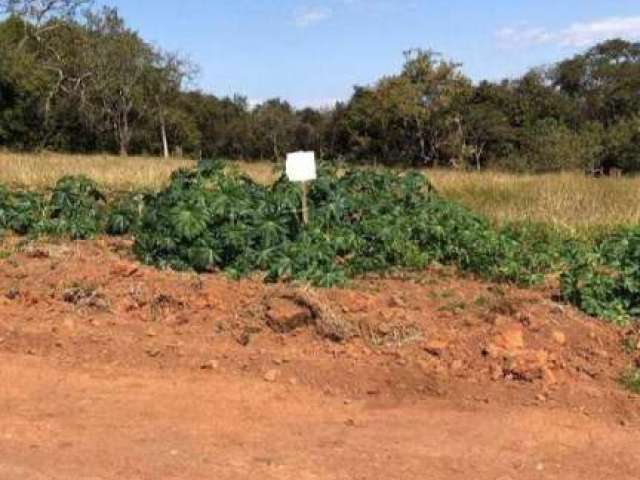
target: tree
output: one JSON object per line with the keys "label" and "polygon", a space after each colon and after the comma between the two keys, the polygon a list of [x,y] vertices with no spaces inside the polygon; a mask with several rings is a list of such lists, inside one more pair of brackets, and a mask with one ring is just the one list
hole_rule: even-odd
{"label": "tree", "polygon": [[[373,156],[388,162],[396,160],[420,164],[438,164],[447,144],[450,152],[454,150],[454,138],[459,131],[457,108],[471,92],[471,82],[460,73],[458,64],[442,60],[433,52],[421,50],[405,51],[405,64],[400,75],[385,77],[372,88],[357,88],[347,109],[348,122],[359,157]],[[461,153],[457,150],[453,155]]]}
{"label": "tree", "polygon": [[68,21],[74,19],[81,9],[91,4],[93,0],[0,0],[0,12],[23,19],[25,23],[25,35],[38,37],[44,32],[58,27],[61,23],[53,20],[59,20]]}
{"label": "tree", "polygon": [[155,53],[155,64],[149,73],[148,86],[152,103],[152,114],[159,127],[163,154],[164,158],[169,158],[170,152],[167,131],[167,123],[177,117],[182,117],[176,109],[178,99],[185,79],[192,78],[196,70],[194,66],[186,59],[175,53],[158,50]]}
{"label": "tree", "polygon": [[268,100],[255,108],[252,114],[252,121],[254,136],[254,151],[259,158],[269,158],[273,160],[278,160],[283,159],[285,153],[293,144],[293,137],[295,126],[295,117],[293,109],[289,103],[276,98]]}
{"label": "tree", "polygon": [[617,38],[599,44],[584,53],[557,64],[550,74],[556,86],[579,103],[587,120],[599,121],[606,126],[614,125],[618,120],[636,115],[640,110],[640,43],[632,43]]}
{"label": "tree", "polygon": [[135,126],[151,108],[151,91],[156,70],[156,55],[152,47],[146,43],[134,32],[128,29],[116,9],[105,8],[99,13],[91,13],[87,15],[87,31],[88,39],[85,58],[89,65],[90,79],[83,93],[86,100],[83,104],[85,111],[94,122],[104,122],[113,132],[118,143],[119,151],[122,156],[128,155],[130,144]]}

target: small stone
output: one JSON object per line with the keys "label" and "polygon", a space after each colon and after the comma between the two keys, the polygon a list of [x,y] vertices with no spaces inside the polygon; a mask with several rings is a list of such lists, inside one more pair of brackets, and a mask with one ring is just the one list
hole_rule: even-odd
{"label": "small stone", "polygon": [[267,371],[265,375],[264,376],[264,380],[267,382],[272,383],[276,382],[279,376],[280,376],[280,372],[277,370],[274,369]]}
{"label": "small stone", "polygon": [[563,346],[565,345],[567,341],[566,336],[563,332],[559,331],[554,331],[552,334],[553,340],[559,345]]}
{"label": "small stone", "polygon": [[152,358],[155,358],[161,355],[161,350],[157,348],[150,348],[146,350],[147,355]]}
{"label": "small stone", "polygon": [[555,385],[558,383],[555,374],[548,368],[543,368],[542,371],[542,379],[544,384],[548,386]]}
{"label": "small stone", "polygon": [[552,313],[556,315],[561,315],[565,313],[565,311],[564,307],[558,304],[551,306],[551,313]]}
{"label": "small stone", "polygon": [[20,292],[19,290],[15,288],[11,288],[6,294],[6,298],[10,300],[14,300],[20,296]]}
{"label": "small stone", "polygon": [[424,350],[431,355],[438,357],[440,357],[444,355],[446,351],[448,346],[446,342],[440,341],[431,341],[424,346]]}
{"label": "small stone", "polygon": [[219,368],[219,362],[216,360],[208,360],[202,364],[200,368],[203,370],[215,370]]}
{"label": "small stone", "polygon": [[293,386],[299,385],[298,384],[298,380],[296,378],[292,377],[289,380],[289,384]]}
{"label": "small stone", "polygon": [[111,268],[111,274],[117,276],[130,277],[137,273],[139,269],[137,265],[123,261],[118,263]]}

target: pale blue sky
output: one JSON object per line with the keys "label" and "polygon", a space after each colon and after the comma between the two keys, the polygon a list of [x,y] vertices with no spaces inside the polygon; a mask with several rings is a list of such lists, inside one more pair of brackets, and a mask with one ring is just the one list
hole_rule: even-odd
{"label": "pale blue sky", "polygon": [[131,26],[149,40],[167,49],[181,51],[202,67],[196,86],[217,95],[245,94],[254,102],[273,97],[287,98],[298,106],[325,104],[334,100],[348,98],[354,84],[369,84],[381,76],[398,71],[402,63],[402,51],[414,47],[430,48],[464,64],[463,70],[474,79],[497,79],[522,73],[530,67],[551,62],[579,51],[604,38],[615,36],[640,40],[640,0],[110,0],[101,1],[119,7]]}

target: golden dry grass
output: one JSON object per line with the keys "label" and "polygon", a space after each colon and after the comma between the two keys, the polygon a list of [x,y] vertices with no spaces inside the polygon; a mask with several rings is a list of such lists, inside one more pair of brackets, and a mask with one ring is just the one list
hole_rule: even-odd
{"label": "golden dry grass", "polygon": [[[490,172],[463,172],[447,170],[427,170],[427,175],[441,194],[448,198],[458,201],[500,223],[515,221],[529,221],[540,222],[573,233],[581,233],[640,223],[640,178],[589,178],[580,172],[537,175]],[[32,189],[52,187],[60,177],[70,174],[84,174],[98,182],[104,188],[116,190],[147,189],[157,190],[165,185],[171,173],[178,168],[194,166],[194,162],[186,159],[165,159],[144,157],[124,158],[106,155],[66,155],[49,153],[37,154],[0,153],[0,183]],[[261,183],[270,183],[278,177],[278,172],[270,162],[234,162],[234,166]]]}
{"label": "golden dry grass", "polygon": [[52,187],[61,176],[83,174],[97,182],[104,188],[112,190],[150,189],[157,190],[167,183],[171,172],[181,167],[194,166],[194,161],[183,159],[165,159],[146,157],[135,157],[125,158],[109,155],[70,155],[50,153],[32,154],[24,154],[5,152],[0,152],[0,183],[14,187],[19,187],[37,190]]}
{"label": "golden dry grass", "polygon": [[538,175],[489,172],[462,172],[437,170],[426,172],[435,186],[444,196],[461,202],[475,211],[486,215],[499,223],[517,221],[529,221],[545,223],[575,233],[600,230],[623,225],[632,225],[640,223],[640,178],[594,178],[586,176],[581,172],[570,172]]}

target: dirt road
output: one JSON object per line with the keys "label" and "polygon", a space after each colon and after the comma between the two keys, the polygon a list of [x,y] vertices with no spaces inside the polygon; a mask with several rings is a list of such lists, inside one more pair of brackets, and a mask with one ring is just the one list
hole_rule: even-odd
{"label": "dirt road", "polygon": [[55,369],[36,359],[3,355],[0,397],[0,479],[150,479],[456,479],[637,479],[640,469],[639,429],[559,409],[477,406],[463,408],[446,401],[393,402],[353,401],[322,395],[307,388],[215,374],[207,376],[165,374],[141,370],[133,371]]}

